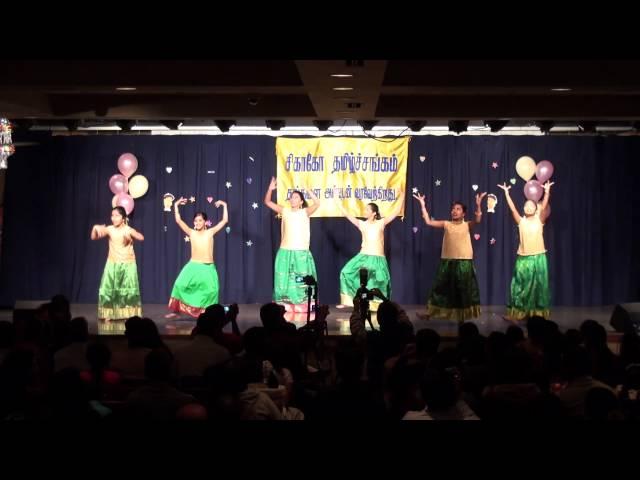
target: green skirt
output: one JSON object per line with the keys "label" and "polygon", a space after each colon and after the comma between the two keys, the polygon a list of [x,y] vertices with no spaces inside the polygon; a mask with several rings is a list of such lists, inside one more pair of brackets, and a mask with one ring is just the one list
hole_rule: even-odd
{"label": "green skirt", "polygon": [[441,259],[434,283],[428,299],[427,314],[432,317],[461,321],[480,316],[480,295],[474,267],[472,260]]}
{"label": "green skirt", "polygon": [[548,274],[548,266],[546,253],[536,255],[526,256],[517,256],[511,283],[509,301],[507,307],[508,311],[507,315],[513,319],[523,319],[532,316],[540,316],[548,319],[550,315],[550,292]]}
{"label": "green skirt", "polygon": [[353,298],[360,287],[360,282],[359,271],[363,268],[367,269],[369,274],[367,285],[368,289],[378,288],[389,299],[391,294],[390,274],[386,258],[383,256],[370,255],[359,253],[348,262],[343,268],[340,274],[340,296],[341,304],[349,306],[353,306]]}
{"label": "green skirt", "polygon": [[306,286],[302,280],[303,276],[312,275],[317,281],[317,276],[316,269],[313,257],[309,250],[288,250],[280,248],[277,253],[275,261],[274,284],[273,298],[274,302],[287,303],[296,305],[300,305],[307,301]]}
{"label": "green skirt", "polygon": [[123,263],[118,263],[108,260],[103,273],[99,289],[98,310],[98,319],[127,319],[133,316],[142,316],[141,300],[137,270],[137,266],[135,262]]}
{"label": "green skirt", "polygon": [[184,313],[193,317],[197,318],[207,307],[218,303],[219,299],[219,281],[216,266],[212,263],[208,264],[190,261],[182,269],[174,284],[168,306],[169,309],[175,312]]}

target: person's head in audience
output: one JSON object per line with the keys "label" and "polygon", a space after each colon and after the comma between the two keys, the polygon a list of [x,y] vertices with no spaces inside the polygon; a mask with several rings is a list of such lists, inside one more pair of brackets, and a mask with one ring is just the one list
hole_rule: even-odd
{"label": "person's head in audience", "polygon": [[59,294],[54,296],[51,300],[50,305],[50,311],[58,315],[68,315],[70,319],[70,302],[63,294]]}
{"label": "person's head in audience", "polygon": [[199,335],[211,337],[213,338],[216,334],[218,330],[215,319],[210,314],[205,311],[199,316],[197,320],[195,329],[193,330],[192,335]]}
{"label": "person's head in audience", "polygon": [[501,332],[494,331],[488,336],[486,344],[486,351],[488,358],[491,362],[496,363],[503,359],[510,347],[509,341],[506,334]]}
{"label": "person's head in audience", "polygon": [[581,346],[577,348],[568,350],[563,357],[563,366],[564,374],[567,380],[571,381],[581,377],[592,375],[592,365],[590,356],[587,350]]}
{"label": "person's head in audience", "polygon": [[13,323],[8,321],[0,321],[0,349],[9,349],[13,347],[15,342],[15,327]]}
{"label": "person's head in audience", "polygon": [[621,415],[619,408],[618,400],[615,395],[611,390],[604,388],[596,387],[590,389],[587,394],[585,400],[585,417],[589,420],[606,420],[621,419]]}
{"label": "person's head in audience", "polygon": [[235,358],[225,364],[209,367],[204,371],[205,382],[209,385],[214,396],[221,396],[226,394],[231,395],[236,395],[244,391],[248,388],[248,383],[246,379],[245,368],[246,360],[241,358]]}
{"label": "person's head in audience", "polygon": [[620,351],[620,358],[624,367],[633,364],[640,364],[640,338],[635,331],[629,331],[624,334],[621,342]]}
{"label": "person's head in audience", "polygon": [[406,357],[401,357],[392,369],[389,375],[387,387],[387,391],[390,401],[391,418],[402,418],[407,411],[414,410],[421,410],[425,407],[420,390],[420,384],[424,370],[424,364],[409,362]]}
{"label": "person's head in audience", "polygon": [[214,304],[206,308],[205,313],[210,316],[214,324],[216,331],[221,332],[225,326],[226,320],[226,313],[223,305],[218,304]]}
{"label": "person's head in audience", "polygon": [[162,383],[169,382],[171,378],[172,364],[172,358],[165,350],[153,350],[146,355],[144,367],[145,377],[149,381]]}
{"label": "person's head in audience", "polygon": [[238,396],[248,388],[248,384],[243,373],[240,364],[243,360],[235,359],[224,365],[213,366],[206,369],[204,374],[206,382],[210,389],[210,396],[208,404],[208,409],[210,418],[225,420],[237,420],[241,417],[242,406]]}
{"label": "person's head in audience", "polygon": [[516,325],[512,325],[507,328],[506,334],[506,338],[510,346],[514,347],[518,345],[525,340],[524,332],[523,332],[522,328]]}
{"label": "person's head in audience", "polygon": [[531,357],[524,351],[520,349],[511,349],[506,354],[503,359],[499,364],[497,368],[497,384],[524,384],[533,382],[533,365]]}
{"label": "person's head in audience", "polygon": [[452,374],[446,371],[434,369],[431,368],[426,370],[421,381],[421,390],[422,396],[427,406],[428,410],[436,411],[440,411],[448,409],[454,406],[458,399],[458,392],[456,382]]}
{"label": "person's head in audience", "polygon": [[263,305],[260,310],[260,315],[261,321],[265,329],[270,330],[277,329],[287,322],[284,316],[285,311],[282,306],[275,303],[268,303]]}
{"label": "person's head in audience", "polygon": [[578,348],[582,344],[583,340],[582,336],[579,330],[575,329],[569,329],[564,333],[565,339],[565,344],[567,349],[573,349]]}
{"label": "person's head in audience", "polygon": [[624,373],[624,385],[625,389],[630,390],[640,390],[640,364],[631,364],[626,367]]}
{"label": "person's head in audience", "polygon": [[398,324],[399,313],[398,308],[395,304],[389,301],[384,301],[379,305],[377,313],[377,318],[380,329],[383,333],[387,330],[391,329]]}
{"label": "person's head in audience", "polygon": [[426,328],[419,330],[416,334],[416,353],[419,358],[432,358],[437,354],[441,341],[440,335],[433,329]]}
{"label": "person's head in audience", "polygon": [[23,339],[26,343],[39,344],[43,341],[43,322],[38,318],[34,316],[28,316],[25,320],[25,324],[23,334]]}
{"label": "person's head in audience", "polygon": [[4,418],[5,416],[14,412],[20,412],[27,408],[32,382],[34,379],[34,355],[32,351],[27,349],[16,349],[8,352],[0,368],[0,418]]}
{"label": "person's head in audience", "polygon": [[602,350],[607,348],[607,336],[605,328],[594,320],[586,320],[581,326],[581,332],[584,339],[585,347],[589,350]]}
{"label": "person's head in audience", "polygon": [[470,366],[483,364],[485,360],[485,338],[481,335],[477,326],[471,322],[465,322],[459,326],[458,333],[458,343],[457,347],[462,363]]}
{"label": "person's head in audience", "polygon": [[476,324],[469,322],[464,322],[459,326],[458,331],[458,339],[459,343],[462,343],[471,340],[475,339],[480,336],[479,330]]}
{"label": "person's head in audience", "polygon": [[362,351],[350,345],[346,346],[339,347],[335,355],[336,369],[337,375],[340,381],[345,384],[351,384],[359,381],[363,373],[364,361],[364,355]]}
{"label": "person's head in audience", "polygon": [[133,316],[125,321],[125,335],[128,341],[129,348],[145,348],[144,324],[143,319],[137,316]]}
{"label": "person's head in audience", "polygon": [[89,339],[88,324],[86,318],[82,317],[77,317],[72,319],[70,325],[70,339],[72,342],[76,342],[80,343],[85,342]]}
{"label": "person's head in audience", "polygon": [[86,387],[81,378],[80,373],[77,369],[71,368],[66,368],[54,374],[49,391],[51,402],[50,404],[54,418],[83,418],[89,416],[89,396]]}
{"label": "person's head in audience", "polygon": [[529,340],[535,344],[539,345],[543,345],[545,340],[546,334],[548,331],[546,325],[546,321],[543,317],[537,316],[533,316],[528,318],[527,323],[527,328],[528,336]]}
{"label": "person's head in audience", "polygon": [[441,350],[436,354],[431,363],[431,367],[443,370],[449,368],[456,368],[460,366],[459,355],[457,349],[453,347],[446,347]]}
{"label": "person's head in audience", "polygon": [[141,342],[145,348],[155,349],[163,346],[163,342],[160,336],[157,326],[153,320],[149,318],[145,317],[141,319],[140,326],[140,332]]}
{"label": "person's head in audience", "polygon": [[32,351],[28,349],[19,348],[9,352],[2,362],[2,369],[3,379],[13,384],[27,385],[31,381],[34,367],[34,355]]}
{"label": "person's head in audience", "polygon": [[86,359],[92,371],[97,372],[101,372],[108,368],[111,358],[111,352],[108,346],[102,342],[93,342],[87,346],[86,353]]}
{"label": "person's head in audience", "polygon": [[262,358],[265,354],[265,352],[267,337],[264,327],[252,327],[244,332],[243,339],[243,344],[247,355],[259,358]]}

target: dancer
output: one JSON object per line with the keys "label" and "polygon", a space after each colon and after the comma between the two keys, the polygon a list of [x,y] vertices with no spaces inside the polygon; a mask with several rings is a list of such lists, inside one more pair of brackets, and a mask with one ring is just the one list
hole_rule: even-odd
{"label": "dancer", "polygon": [[219,281],[216,267],[214,261],[214,235],[222,229],[228,222],[228,211],[226,202],[219,200],[214,203],[216,208],[223,207],[223,218],[212,228],[207,228],[206,223],[208,219],[206,213],[197,211],[193,218],[194,228],[190,228],[181,218],[179,206],[187,203],[187,199],[182,197],[175,202],[174,210],[176,223],[189,238],[191,246],[191,259],[182,269],[175,282],[171,293],[168,308],[175,313],[167,315],[167,319],[173,317],[178,313],[184,313],[195,318],[204,312],[206,308],[219,302]]}
{"label": "dancer", "polygon": [[480,302],[479,291],[473,261],[473,252],[470,234],[473,227],[481,222],[482,217],[481,202],[487,192],[475,195],[476,203],[475,220],[467,222],[465,216],[467,209],[463,203],[456,201],[451,205],[451,221],[437,221],[430,218],[425,205],[425,195],[412,195],[421,204],[422,216],[426,224],[433,227],[444,229],[441,258],[436,277],[429,296],[426,318],[432,317],[456,320],[461,323],[470,318],[478,317],[480,313]]}
{"label": "dancer", "polygon": [[308,205],[302,192],[297,190],[292,192],[288,200],[290,205],[286,207],[281,206],[271,201],[272,193],[276,188],[276,179],[273,177],[264,198],[264,204],[282,217],[281,228],[281,243],[275,259],[273,301],[285,305],[286,310],[298,313],[305,313],[307,309],[306,301],[307,297],[304,277],[311,276],[317,280],[316,268],[312,254],[309,249],[310,241],[310,216],[320,207],[320,200],[311,189],[306,189],[313,201],[312,206]]}
{"label": "dancer", "polygon": [[143,241],[144,237],[141,233],[129,226],[127,213],[123,207],[117,206],[111,210],[112,226],[94,225],[91,231],[91,240],[97,240],[105,237],[109,238],[109,247],[108,256],[99,287],[98,310],[98,319],[103,321],[128,319],[129,317],[142,315],[141,300],[136,262],[133,244],[134,240]]}
{"label": "dancer", "polygon": [[[370,290],[376,288],[382,292],[386,298],[390,298],[391,292],[390,273],[384,251],[384,228],[395,219],[401,213],[405,200],[404,191],[402,188],[399,193],[401,200],[396,207],[388,216],[381,218],[378,205],[370,202],[365,209],[365,220],[360,220],[353,216],[348,214],[340,202],[337,203],[344,216],[362,233],[362,243],[360,253],[347,262],[340,273],[340,298],[341,304],[337,307],[353,306],[353,298],[360,286],[359,270],[363,268],[368,270],[368,280],[366,288]],[[371,304],[371,310],[376,311],[380,299],[375,298]]]}
{"label": "dancer", "polygon": [[550,315],[550,292],[548,274],[548,265],[543,235],[544,225],[549,215],[548,207],[551,187],[555,183],[547,181],[543,186],[545,193],[542,203],[538,205],[531,200],[527,200],[524,205],[524,217],[519,214],[509,193],[511,186],[504,185],[498,185],[505,193],[505,197],[519,232],[519,245],[510,288],[506,319],[511,321],[520,320],[533,316],[538,316],[548,319]]}

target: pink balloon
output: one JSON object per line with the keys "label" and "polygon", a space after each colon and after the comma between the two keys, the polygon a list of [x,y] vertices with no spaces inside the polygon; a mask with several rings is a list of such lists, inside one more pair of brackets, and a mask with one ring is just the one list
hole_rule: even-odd
{"label": "pink balloon", "polygon": [[535,202],[539,201],[543,194],[543,188],[541,184],[536,180],[531,180],[525,183],[524,189],[524,193],[526,198]]}
{"label": "pink balloon", "polygon": [[545,160],[538,163],[536,169],[536,177],[538,181],[542,184],[549,180],[552,177],[554,170],[553,164],[550,162]]}
{"label": "pink balloon", "polygon": [[123,153],[119,158],[117,163],[119,171],[127,178],[131,176],[138,168],[138,160],[133,154],[129,153]]}
{"label": "pink balloon", "polygon": [[116,206],[120,206],[124,208],[128,216],[133,210],[134,208],[134,199],[126,193],[122,192],[116,195]]}
{"label": "pink balloon", "polygon": [[122,193],[126,193],[128,189],[128,179],[124,176],[119,174],[115,174],[110,178],[109,183],[109,187],[112,193],[116,194]]}

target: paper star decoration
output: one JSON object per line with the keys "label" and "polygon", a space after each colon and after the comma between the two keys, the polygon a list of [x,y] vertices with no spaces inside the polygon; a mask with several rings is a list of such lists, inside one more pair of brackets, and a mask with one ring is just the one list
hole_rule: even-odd
{"label": "paper star decoration", "polygon": [[493,162],[491,165],[491,166],[493,169],[497,169],[499,165],[497,162]]}
{"label": "paper star decoration", "polygon": [[252,242],[251,240],[250,240],[246,242],[246,245],[249,247],[251,247],[253,243]]}
{"label": "paper star decoration", "polygon": [[189,236],[185,236],[184,239],[184,240],[186,243],[190,242],[190,240]]}
{"label": "paper star decoration", "polygon": [[412,193],[415,194],[419,193],[418,192],[418,188],[416,187],[415,187],[412,189]]}
{"label": "paper star decoration", "polygon": [[252,207],[254,210],[258,208],[258,205],[255,201],[252,205]]}
{"label": "paper star decoration", "polygon": [[438,179],[435,181],[435,185],[438,186],[440,186],[442,182],[440,181],[442,180]]}
{"label": "paper star decoration", "polygon": [[495,238],[491,238],[490,243],[492,245],[494,245],[496,243],[496,239]]}
{"label": "paper star decoration", "polygon": [[211,227],[212,225],[212,224],[211,220],[207,220],[205,223],[205,224],[207,227]]}
{"label": "paper star decoration", "polygon": [[227,189],[231,188],[232,186],[231,182],[229,182],[227,181],[225,185]]}
{"label": "paper star decoration", "polygon": [[191,196],[189,200],[191,203],[195,203],[196,200],[194,196]]}

